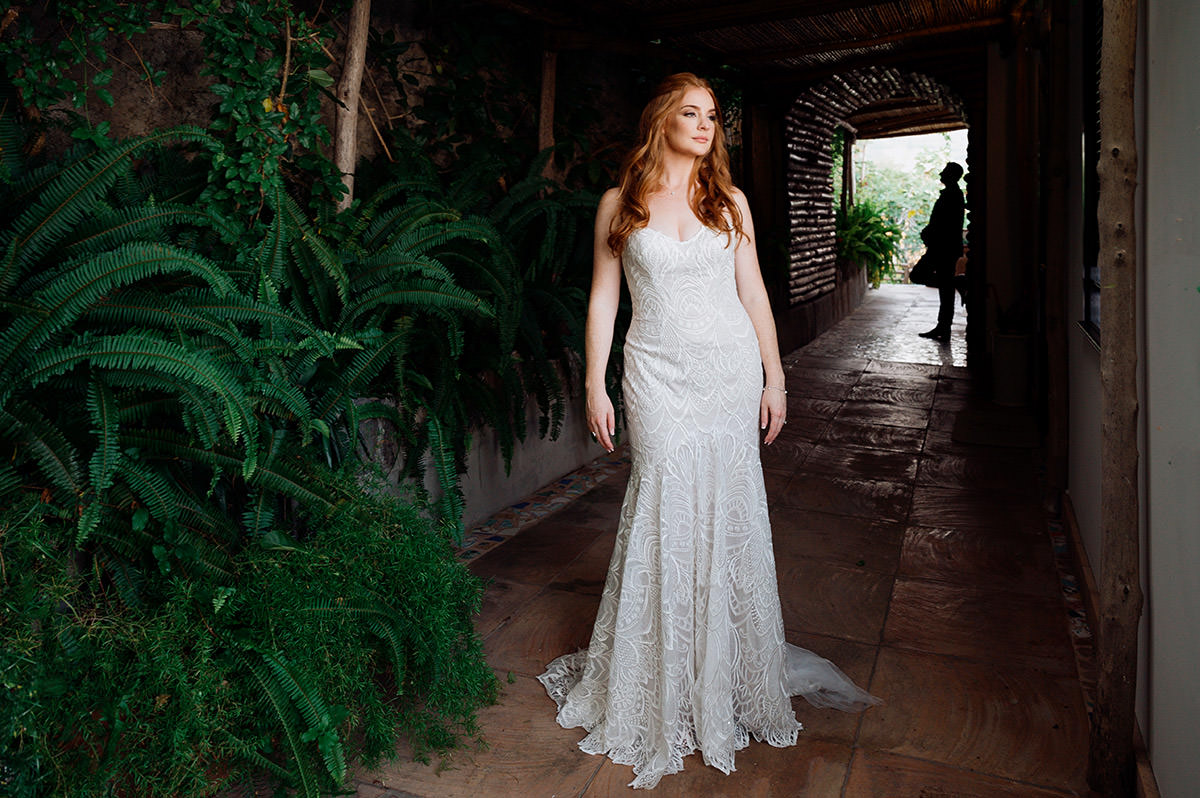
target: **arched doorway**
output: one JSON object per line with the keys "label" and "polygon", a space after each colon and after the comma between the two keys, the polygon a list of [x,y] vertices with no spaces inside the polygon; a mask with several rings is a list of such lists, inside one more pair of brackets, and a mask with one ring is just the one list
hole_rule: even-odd
{"label": "arched doorway", "polygon": [[784,119],[787,223],[788,232],[786,301],[791,309],[823,318],[827,327],[859,303],[867,286],[861,269],[839,267],[834,219],[837,199],[841,192],[832,183],[834,156],[831,143],[836,129],[844,128],[851,137],[870,138],[958,129],[968,124],[964,103],[950,89],[927,75],[890,68],[866,67],[834,75],[801,91],[791,103]]}

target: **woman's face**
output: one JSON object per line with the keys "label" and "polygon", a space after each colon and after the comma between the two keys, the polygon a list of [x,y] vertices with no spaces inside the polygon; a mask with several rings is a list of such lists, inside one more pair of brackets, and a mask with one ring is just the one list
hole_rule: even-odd
{"label": "woman's face", "polygon": [[700,87],[692,87],[687,90],[680,99],[676,108],[667,120],[665,128],[665,139],[667,148],[681,154],[701,157],[707,154],[712,146],[717,120],[717,112],[715,102],[710,92]]}

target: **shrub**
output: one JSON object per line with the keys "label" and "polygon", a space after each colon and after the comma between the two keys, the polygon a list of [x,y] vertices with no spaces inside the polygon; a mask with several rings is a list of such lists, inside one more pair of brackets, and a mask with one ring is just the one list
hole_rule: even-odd
{"label": "shrub", "polygon": [[864,199],[844,211],[839,209],[836,219],[838,256],[866,269],[868,281],[873,288],[878,288],[882,280],[894,273],[896,257],[901,236],[900,226],[893,220],[881,212],[874,201]]}

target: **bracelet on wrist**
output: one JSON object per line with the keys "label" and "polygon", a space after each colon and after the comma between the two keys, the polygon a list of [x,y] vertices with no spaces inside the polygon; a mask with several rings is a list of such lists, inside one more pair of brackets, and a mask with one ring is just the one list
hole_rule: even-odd
{"label": "bracelet on wrist", "polygon": [[772,390],[780,392],[786,395],[788,393],[786,389],[782,387],[772,386],[764,386],[763,391],[764,392],[768,390]]}

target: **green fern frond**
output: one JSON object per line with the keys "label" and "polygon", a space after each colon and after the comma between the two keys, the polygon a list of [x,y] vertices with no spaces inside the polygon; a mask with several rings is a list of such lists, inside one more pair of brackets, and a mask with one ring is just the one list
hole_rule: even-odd
{"label": "green fern frond", "polygon": [[348,366],[341,370],[338,381],[314,404],[314,417],[331,423],[333,410],[360,393],[382,371],[393,358],[402,358],[412,329],[411,320],[398,328],[396,332],[383,336],[374,345],[356,353]]}
{"label": "green fern frond", "polygon": [[405,284],[382,287],[362,295],[347,314],[347,322],[354,326],[360,326],[365,318],[376,311],[393,306],[401,307],[411,311],[439,312],[448,319],[452,319],[454,313],[463,313],[494,318],[495,312],[482,298],[463,288],[427,279],[418,279]]}
{"label": "green fern frond", "polygon": [[24,159],[21,155],[23,148],[23,136],[19,119],[19,103],[12,94],[6,91],[0,104],[0,184],[9,186],[23,174],[25,167]]}
{"label": "green fern frond", "polygon": [[345,302],[349,294],[349,280],[342,261],[321,235],[311,228],[299,205],[285,193],[281,192],[279,196],[280,207],[276,208],[276,213],[283,213],[288,224],[301,233],[299,236],[292,235],[291,245],[293,253],[298,256],[302,254],[311,257],[325,275],[333,281],[340,299]]}
{"label": "green fern frond", "polygon": [[250,391],[251,401],[259,411],[267,411],[280,418],[291,418],[297,422],[302,433],[306,438],[311,426],[311,408],[308,398],[301,389],[295,385],[282,381],[276,381],[269,379],[255,379]]}
{"label": "green fern frond", "polygon": [[0,504],[11,507],[13,503],[11,499],[19,489],[21,485],[21,476],[10,463],[4,461],[0,461]]}
{"label": "green fern frond", "polygon": [[308,728],[300,739],[316,741],[327,771],[333,782],[339,784],[344,780],[346,767],[344,750],[330,709],[317,689],[306,684],[283,655],[273,651],[260,651],[261,655],[268,664],[278,684],[282,686],[293,706],[297,708]]}
{"label": "green fern frond", "polygon": [[[176,507],[179,503],[179,493],[170,477],[163,472],[153,468],[143,461],[128,458],[122,462],[119,475],[150,513],[157,520],[165,522],[174,518]],[[77,545],[81,544],[83,540],[78,540]]]}
{"label": "green fern frond", "polygon": [[292,236],[291,226],[288,224],[290,217],[280,210],[283,200],[283,185],[278,183],[273,188],[271,194],[271,205],[275,212],[267,231],[267,235],[260,244],[255,254],[255,259],[260,275],[267,275],[272,280],[278,283],[282,280],[284,263]]}
{"label": "green fern frond", "polygon": [[370,253],[394,246],[398,238],[413,231],[450,224],[459,221],[462,216],[458,211],[440,202],[426,198],[419,198],[399,207],[389,209],[385,212],[379,214],[363,233],[361,246]]}
{"label": "green fern frond", "polygon": [[177,272],[187,273],[202,279],[220,293],[232,292],[233,284],[229,277],[214,264],[196,253],[163,244],[138,244],[126,245],[86,261],[65,267],[57,279],[33,298],[43,310],[42,314],[19,317],[0,338],[0,375],[10,374],[17,359],[29,355],[57,332],[74,323],[84,310],[113,290],[148,277]]}
{"label": "green fern frond", "polygon": [[365,288],[372,287],[396,278],[405,278],[416,275],[442,281],[451,284],[455,283],[454,274],[443,264],[434,258],[422,255],[413,255],[400,247],[394,246],[373,255],[362,258],[352,278],[352,286],[361,291]]}
{"label": "green fern frond", "polygon": [[[113,553],[111,545],[105,545],[97,555],[98,563],[105,573],[110,575],[124,604],[132,609],[139,609],[144,606],[143,595],[145,584],[145,575],[129,558]],[[112,537],[104,538],[97,535],[93,538],[106,544],[111,544]]]}
{"label": "green fern frond", "polygon": [[87,405],[92,424],[92,432],[96,435],[97,444],[89,465],[89,472],[92,490],[98,494],[107,489],[112,483],[112,477],[120,455],[118,426],[119,422],[119,412],[111,390],[100,379],[93,379],[88,386]]}
{"label": "green fern frond", "polygon": [[[124,424],[134,424],[164,416],[169,417],[179,416],[187,422],[188,429],[206,446],[216,445],[221,439],[224,427],[219,409],[212,400],[211,394],[191,381],[168,374],[133,369],[128,371],[107,372],[105,380],[114,387],[123,387],[132,389],[121,394],[118,421]],[[145,392],[161,392],[168,395],[140,398]]]}
{"label": "green fern frond", "polygon": [[400,235],[393,243],[414,254],[426,254],[455,241],[477,242],[486,246],[490,246],[499,239],[499,233],[487,219],[471,215],[458,220],[412,227]]}
{"label": "green fern frond", "polygon": [[431,413],[427,420],[426,426],[429,442],[429,450],[437,477],[441,495],[437,503],[441,516],[451,526],[456,541],[460,541],[463,533],[462,518],[464,506],[453,447],[446,441],[443,426],[437,416]]}
{"label": "green fern frond", "polygon": [[73,506],[76,498],[83,493],[84,487],[76,449],[59,428],[36,407],[28,402],[20,401],[13,403],[9,409],[0,408],[0,436],[20,445],[27,451],[56,492],[60,503],[64,506]]}
{"label": "green fern frond", "polygon": [[119,172],[128,167],[130,157],[143,150],[172,141],[213,142],[212,136],[198,126],[183,126],[159,131],[107,147],[66,169],[42,191],[37,201],[16,219],[11,228],[15,245],[13,254],[22,272],[80,224],[89,215],[94,202],[113,185]]}
{"label": "green fern frond", "polygon": [[168,229],[175,225],[209,226],[212,221],[211,215],[187,206],[170,204],[146,203],[132,207],[118,209],[92,219],[73,232],[70,243],[62,250],[70,257],[111,249],[122,244],[151,240],[162,242]]}
{"label": "green fern frond", "polygon": [[93,367],[118,371],[135,370],[155,371],[189,381],[212,392],[221,400],[225,413],[225,423],[231,438],[244,440],[248,457],[256,451],[255,437],[247,432],[253,427],[253,411],[238,376],[203,353],[145,333],[127,333],[107,336],[81,336],[72,344],[40,354],[31,359],[29,369],[19,378],[19,383],[32,388],[84,362],[91,363]]}
{"label": "green fern frond", "polygon": [[[197,445],[179,434],[163,430],[150,432],[124,432],[121,439],[124,445],[138,447],[158,455],[183,459],[206,464],[212,467],[234,472],[245,472],[245,459],[218,447],[209,448]],[[275,462],[258,468],[248,480],[251,485],[272,490],[325,513],[333,511],[336,499],[322,494],[313,489],[311,476],[294,471],[281,462]]]}
{"label": "green fern frond", "polygon": [[319,789],[316,774],[312,772],[305,754],[301,737],[303,733],[297,722],[293,706],[285,690],[268,667],[260,653],[235,648],[235,655],[253,675],[263,689],[264,697],[274,710],[288,744],[295,767],[295,772],[290,774],[306,798],[319,798]]}
{"label": "green fern frond", "polygon": [[253,535],[261,535],[273,526],[275,515],[275,496],[265,491],[253,489],[247,499],[247,506],[242,516],[242,522],[247,532]]}

